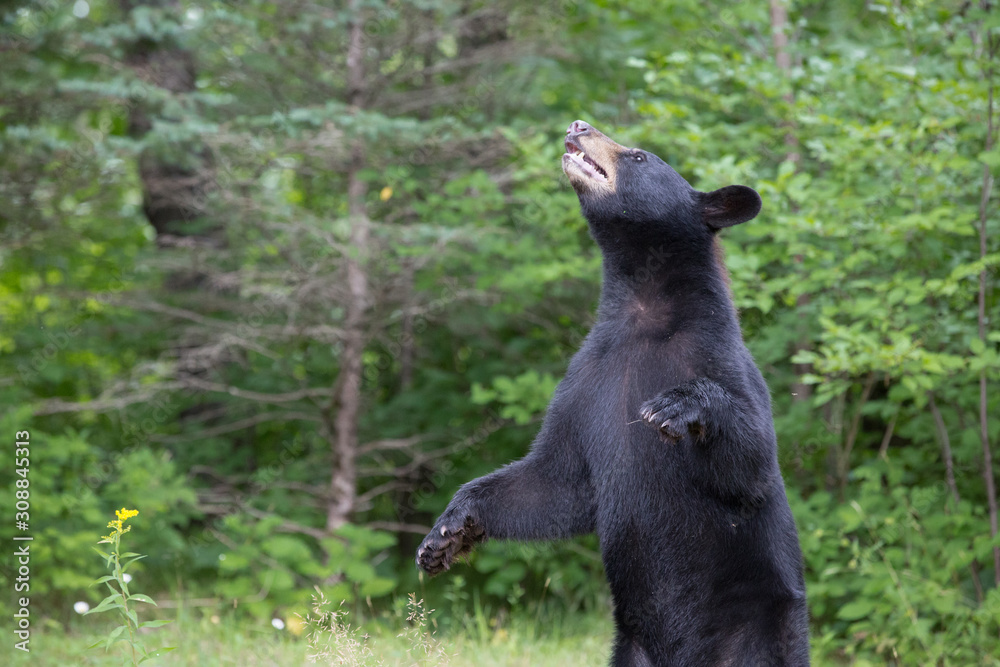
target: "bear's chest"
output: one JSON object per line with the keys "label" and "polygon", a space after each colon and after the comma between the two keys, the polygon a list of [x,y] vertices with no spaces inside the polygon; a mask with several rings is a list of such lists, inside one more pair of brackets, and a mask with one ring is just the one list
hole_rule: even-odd
{"label": "bear's chest", "polygon": [[[701,545],[705,538],[704,517],[712,512],[711,502],[695,485],[693,452],[689,441],[668,442],[640,418],[639,409],[644,402],[695,377],[700,368],[683,354],[671,354],[670,344],[631,340],[629,345],[613,346],[594,352],[585,365],[587,371],[576,376],[568,397],[577,408],[575,430],[579,435],[590,474],[596,509],[595,526],[605,552],[620,563],[623,576],[639,576],[644,582],[633,582],[640,588],[652,584],[644,579],[656,569],[642,565],[648,554],[675,552],[686,545]],[[636,560],[630,567],[623,564]]]}
{"label": "bear's chest", "polygon": [[580,351],[586,357],[579,373],[573,374],[567,397],[574,408],[575,429],[579,436],[597,494],[609,503],[636,502],[637,495],[651,494],[651,502],[676,485],[676,478],[682,477],[686,457],[683,447],[675,447],[663,441],[656,432],[641,420],[639,410],[642,404],[662,392],[696,377],[697,366],[681,349],[681,341],[633,338],[602,346],[597,343]]}

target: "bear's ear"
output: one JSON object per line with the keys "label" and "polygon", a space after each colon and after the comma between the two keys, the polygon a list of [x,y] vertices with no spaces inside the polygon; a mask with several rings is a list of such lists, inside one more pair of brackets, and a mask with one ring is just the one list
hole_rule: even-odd
{"label": "bear's ear", "polygon": [[739,224],[750,220],[757,216],[762,206],[761,198],[756,191],[749,187],[740,185],[730,185],[708,193],[700,193],[700,199],[702,215],[705,224],[714,231]]}

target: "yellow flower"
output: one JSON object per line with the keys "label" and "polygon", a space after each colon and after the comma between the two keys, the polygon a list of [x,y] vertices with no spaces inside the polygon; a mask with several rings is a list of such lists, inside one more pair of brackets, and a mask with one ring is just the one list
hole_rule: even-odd
{"label": "yellow flower", "polygon": [[121,510],[116,510],[116,515],[117,519],[108,523],[107,527],[114,529],[109,536],[102,536],[103,539],[110,541],[116,537],[128,532],[131,528],[130,526],[123,529],[123,523],[134,516],[138,515],[138,510],[130,510],[123,507]]}
{"label": "yellow flower", "polygon": [[116,514],[119,521],[125,521],[133,517],[138,515],[138,510],[129,510],[123,507],[121,510],[116,510]]}

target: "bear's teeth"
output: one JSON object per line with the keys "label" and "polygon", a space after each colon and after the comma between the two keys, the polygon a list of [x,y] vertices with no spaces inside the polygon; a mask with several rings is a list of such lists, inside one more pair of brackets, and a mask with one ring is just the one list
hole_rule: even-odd
{"label": "bear's teeth", "polygon": [[577,151],[576,156],[581,158],[585,157],[585,155],[583,151]]}

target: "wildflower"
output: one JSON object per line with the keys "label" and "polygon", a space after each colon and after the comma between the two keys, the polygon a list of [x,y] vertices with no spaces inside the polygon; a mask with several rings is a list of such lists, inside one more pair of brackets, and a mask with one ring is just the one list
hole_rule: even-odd
{"label": "wildflower", "polygon": [[109,593],[96,608],[90,609],[85,602],[79,602],[73,607],[77,612],[84,614],[110,612],[116,610],[123,623],[109,633],[106,640],[101,640],[90,648],[104,646],[106,651],[119,640],[127,642],[132,665],[138,667],[139,663],[174,649],[176,647],[164,647],[151,652],[146,651],[139,636],[140,628],[155,627],[166,622],[161,620],[139,623],[137,612],[137,603],[156,604],[149,596],[129,591],[128,585],[132,578],[124,569],[145,556],[141,554],[121,552],[121,536],[130,530],[131,526],[123,526],[125,522],[139,514],[138,510],[130,510],[123,507],[115,512],[116,519],[108,523],[111,533],[100,541],[111,544],[110,553],[95,549],[101,555],[112,574],[99,579],[94,583],[106,585]]}
{"label": "wildflower", "polygon": [[130,510],[123,507],[121,510],[116,510],[116,520],[109,522],[107,527],[114,529],[109,536],[102,536],[102,542],[111,542],[130,530],[131,526],[123,528],[123,523],[134,516],[138,515],[138,510]]}

